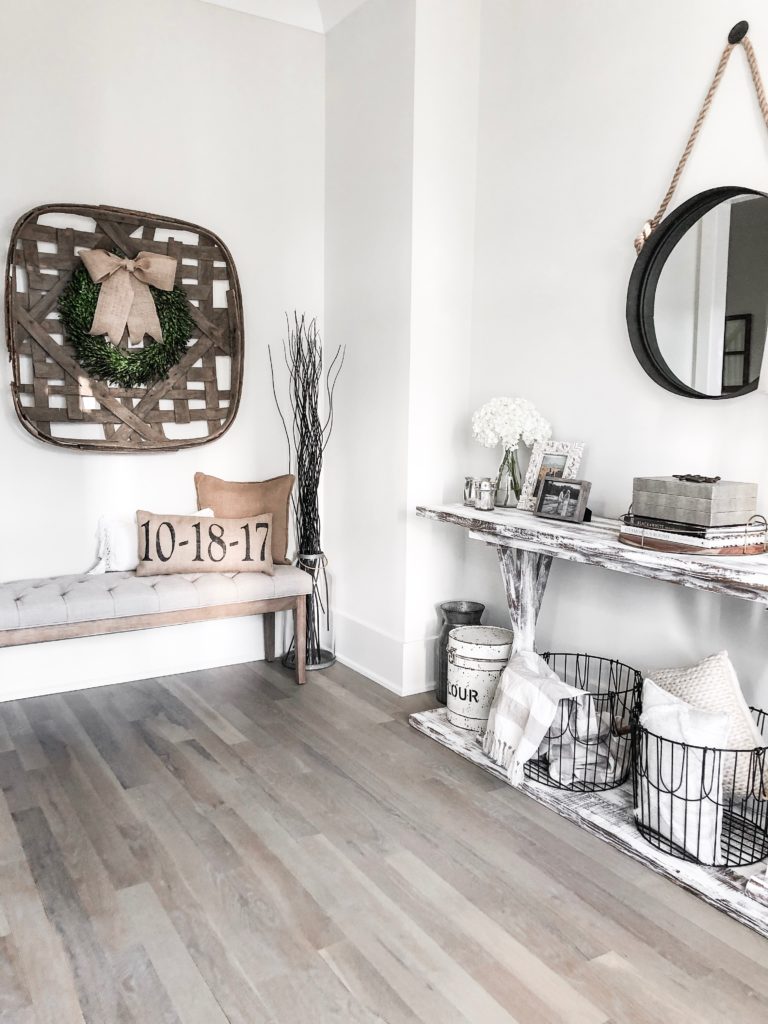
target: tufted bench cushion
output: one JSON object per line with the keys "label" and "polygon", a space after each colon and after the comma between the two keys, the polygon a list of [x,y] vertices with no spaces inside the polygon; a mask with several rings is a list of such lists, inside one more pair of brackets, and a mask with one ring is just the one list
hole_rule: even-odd
{"label": "tufted bench cushion", "polygon": [[295,665],[297,682],[304,683],[306,678],[306,625],[307,599],[312,591],[312,577],[294,566],[275,565],[274,576],[258,573],[209,573],[138,577],[134,571],[112,572],[101,575],[77,575],[25,580],[0,584],[0,648],[93,636],[240,616],[263,615],[265,654],[269,662],[275,658],[275,612],[292,611],[294,618]]}
{"label": "tufted bench cushion", "polygon": [[27,580],[0,584],[0,631],[172,612],[270,600],[310,594],[312,578],[300,568],[276,565],[273,577],[259,572],[226,574],[210,573],[139,577],[132,571],[106,573],[102,575],[79,575]]}

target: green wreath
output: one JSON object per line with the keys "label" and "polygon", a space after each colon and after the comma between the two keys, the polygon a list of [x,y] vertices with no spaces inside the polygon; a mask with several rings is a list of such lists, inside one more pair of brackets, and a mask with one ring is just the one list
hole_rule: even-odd
{"label": "green wreath", "polygon": [[60,297],[58,307],[67,338],[73,346],[79,363],[91,377],[129,388],[144,386],[167,377],[172,367],[178,363],[184,354],[195,327],[184,291],[177,286],[171,291],[163,291],[150,286],[162,330],[163,340],[146,343],[143,348],[127,351],[114,346],[105,335],[92,336],[88,333],[92,325],[101,285],[93,282],[84,267],[78,267]]}

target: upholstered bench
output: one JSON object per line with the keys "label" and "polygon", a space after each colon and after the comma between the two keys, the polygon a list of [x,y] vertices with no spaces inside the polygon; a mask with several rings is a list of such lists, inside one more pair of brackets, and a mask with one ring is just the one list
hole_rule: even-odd
{"label": "upholstered bench", "polygon": [[269,662],[275,656],[275,612],[283,610],[293,610],[296,642],[296,677],[298,683],[305,683],[306,649],[306,597],[311,593],[312,579],[307,573],[293,566],[275,565],[273,577],[262,573],[204,573],[138,577],[134,571],[112,572],[99,575],[77,575],[25,580],[0,584],[0,647],[5,647],[136,630],[215,619],[260,614],[264,616],[265,654]]}

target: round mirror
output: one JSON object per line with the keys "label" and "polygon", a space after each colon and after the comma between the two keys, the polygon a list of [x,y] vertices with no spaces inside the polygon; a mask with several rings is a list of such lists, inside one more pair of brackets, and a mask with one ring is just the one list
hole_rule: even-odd
{"label": "round mirror", "polygon": [[646,242],[636,262],[629,285],[627,315],[630,338],[637,357],[650,376],[668,390],[690,397],[716,399],[735,397],[756,389],[768,330],[768,195],[748,189],[728,187],[713,189],[693,197],[664,219]]}

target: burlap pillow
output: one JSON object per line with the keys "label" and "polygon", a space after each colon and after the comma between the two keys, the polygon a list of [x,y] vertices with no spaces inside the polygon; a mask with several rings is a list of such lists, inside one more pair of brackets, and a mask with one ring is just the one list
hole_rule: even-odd
{"label": "burlap pillow", "polygon": [[229,573],[246,572],[263,572],[271,576],[274,572],[271,545],[272,514],[267,514],[256,517],[236,518],[160,515],[142,511],[137,511],[138,559],[137,576],[211,572]]}
{"label": "burlap pillow", "polygon": [[295,478],[290,474],[259,482],[237,482],[227,481],[198,472],[195,476],[198,508],[213,508],[215,515],[229,518],[250,517],[272,513],[272,556],[275,563],[287,564],[289,504]]}
{"label": "burlap pillow", "polygon": [[[667,692],[699,709],[712,712],[725,713],[729,716],[728,749],[742,751],[765,746],[766,742],[761,735],[756,722],[743,696],[736,672],[726,651],[721,651],[690,667],[661,669],[649,673],[652,680]],[[749,758],[739,756],[734,783],[736,793],[743,795],[755,786],[748,778]],[[727,766],[734,762],[726,760],[725,775],[732,775]],[[768,777],[763,782],[763,790],[768,793]],[[728,786],[732,780],[726,777],[725,782]]]}

